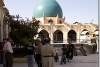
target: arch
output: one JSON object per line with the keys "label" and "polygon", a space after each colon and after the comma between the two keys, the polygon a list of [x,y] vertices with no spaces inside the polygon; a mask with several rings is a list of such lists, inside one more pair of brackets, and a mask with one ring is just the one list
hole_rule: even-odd
{"label": "arch", "polygon": [[88,43],[88,39],[89,37],[88,36],[90,33],[88,29],[83,29],[80,33],[80,43]]}
{"label": "arch", "polygon": [[53,34],[53,42],[56,43],[63,43],[63,35],[62,31],[58,30],[56,30]]}
{"label": "arch", "polygon": [[83,29],[82,31],[89,31],[87,29]]}
{"label": "arch", "polygon": [[41,40],[45,40],[44,39],[49,37],[49,33],[45,30],[41,30],[39,33],[39,38],[40,36]]}
{"label": "arch", "polygon": [[81,36],[84,35],[89,35],[89,31],[87,29],[83,29],[80,34]]}
{"label": "arch", "polygon": [[73,43],[74,42],[75,44],[76,40],[76,32],[74,30],[70,30],[68,33],[68,40],[67,38],[68,43],[71,42]]}

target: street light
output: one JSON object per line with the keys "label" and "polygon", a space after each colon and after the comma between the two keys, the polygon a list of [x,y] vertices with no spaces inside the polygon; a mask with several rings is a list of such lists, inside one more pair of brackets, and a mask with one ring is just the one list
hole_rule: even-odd
{"label": "street light", "polygon": [[53,20],[51,19],[48,21],[50,25],[50,32],[51,44],[52,42],[52,34],[53,24]]}

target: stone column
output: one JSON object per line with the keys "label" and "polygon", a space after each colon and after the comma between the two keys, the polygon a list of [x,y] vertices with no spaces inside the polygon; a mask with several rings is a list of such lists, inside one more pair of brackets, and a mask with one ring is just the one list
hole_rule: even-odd
{"label": "stone column", "polygon": [[0,0],[0,7],[4,6],[5,5],[3,1],[5,0]]}
{"label": "stone column", "polygon": [[53,25],[54,27],[53,20],[51,18],[49,21],[50,26],[49,24],[50,30],[49,28],[50,32],[49,34],[50,36],[51,42],[50,42],[52,45],[53,41]]}
{"label": "stone column", "polygon": [[80,43],[80,32],[77,32],[77,36],[76,34],[77,38],[77,43]]}
{"label": "stone column", "polygon": [[67,40],[67,31],[64,31],[63,34],[63,43],[67,44],[68,43]]}
{"label": "stone column", "polygon": [[[6,36],[5,37],[8,38],[8,35],[9,35],[9,27],[8,27],[8,24],[6,23],[5,27],[7,28],[5,29],[5,34]],[[8,21],[7,21],[8,22]]]}
{"label": "stone column", "polygon": [[2,7],[0,7],[0,42],[4,41],[3,40],[3,26],[4,14]]}
{"label": "stone column", "polygon": [[51,41],[51,45],[53,42],[53,33],[51,33],[50,35]]}
{"label": "stone column", "polygon": [[47,30],[49,30],[49,34],[50,40],[51,38],[50,44],[53,44],[53,27],[52,29],[49,25],[50,29]]}
{"label": "stone column", "polygon": [[98,53],[99,51],[99,36],[96,36],[96,42],[97,48],[96,52]]}

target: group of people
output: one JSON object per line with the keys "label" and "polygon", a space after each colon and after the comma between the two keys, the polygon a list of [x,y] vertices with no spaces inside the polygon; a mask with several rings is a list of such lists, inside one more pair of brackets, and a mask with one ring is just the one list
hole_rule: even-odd
{"label": "group of people", "polygon": [[[59,59],[58,55],[57,50],[54,49],[53,45],[50,45],[50,38],[46,38],[43,40],[42,40],[38,38],[33,45],[29,45],[26,47],[26,51],[28,67],[34,67],[34,60],[35,58],[35,63],[36,61],[38,67],[54,67],[54,61],[56,61],[56,63]],[[13,67],[13,49],[11,43],[9,39],[4,39],[3,47],[4,61],[3,65],[4,63],[4,67]],[[73,57],[74,45],[71,44],[67,45],[65,44],[64,46],[63,44],[62,51],[61,64],[66,63],[66,57],[68,61],[68,63],[70,59],[71,61]]]}
{"label": "group of people", "polygon": [[66,44],[63,45],[62,50],[62,51],[61,64],[66,64],[66,60],[67,58],[68,62],[73,59],[74,52],[75,48],[73,44],[69,43],[68,45]]}
{"label": "group of people", "polygon": [[[59,58],[57,50],[52,46],[54,45],[50,45],[50,40],[51,39],[47,38],[43,40],[39,39],[37,39],[34,45],[35,45],[33,49],[34,50],[33,53],[35,60],[36,64],[37,62],[38,67],[54,67],[54,61],[57,62],[59,61]],[[68,62],[73,59],[74,51],[75,48],[73,44],[69,43],[70,44],[64,44],[62,48],[61,47],[62,51],[62,52],[60,64],[66,64],[66,60],[67,58]],[[28,62],[29,61],[28,63],[29,67],[33,67],[34,63],[33,65],[33,62],[30,61],[34,60],[29,58]],[[29,52],[31,52],[30,50]]]}
{"label": "group of people", "polygon": [[[53,46],[50,45],[50,38],[47,38],[43,40],[37,39],[34,45],[27,45],[26,49],[26,53],[27,59],[28,67],[34,67],[34,63],[33,60],[35,57],[35,62],[36,62],[38,67],[53,67],[55,53],[53,52],[55,52]],[[3,67],[13,67],[13,51],[14,53],[13,49],[10,39],[6,38],[8,39],[4,39],[2,44],[3,46],[3,58],[4,56],[3,61]]]}
{"label": "group of people", "polygon": [[[38,67],[54,67],[54,56],[55,56],[55,51],[52,45],[50,45],[50,38],[45,38],[44,40],[42,40],[38,38],[37,40],[35,41],[35,44],[34,44],[35,46],[31,47],[31,49],[29,49],[29,47],[27,47],[28,48],[27,53],[28,53],[27,58],[28,58],[28,67],[34,67],[34,63],[33,63],[33,56],[32,56],[32,52],[34,56],[35,62],[36,62]],[[33,52],[28,50],[32,50],[33,49]],[[31,52],[31,53],[30,52]],[[30,54],[29,53],[30,53]]]}

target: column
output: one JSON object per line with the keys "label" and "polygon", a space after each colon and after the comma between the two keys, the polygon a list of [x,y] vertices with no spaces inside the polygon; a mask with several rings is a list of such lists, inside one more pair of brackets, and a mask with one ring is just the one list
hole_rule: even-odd
{"label": "column", "polygon": [[96,36],[96,40],[97,50],[96,50],[98,54],[99,50],[99,36]]}
{"label": "column", "polygon": [[7,22],[6,24],[5,28],[6,26],[6,32],[5,30],[6,34],[6,38],[8,38],[9,32],[9,28]]}
{"label": "column", "polygon": [[77,32],[77,36],[76,34],[77,38],[77,43],[80,43],[80,32]]}
{"label": "column", "polygon": [[67,32],[66,29],[63,33],[63,43],[67,44],[68,43],[67,40]]}
{"label": "column", "polygon": [[3,23],[4,15],[3,10],[0,6],[0,39],[1,43],[3,40]]}

